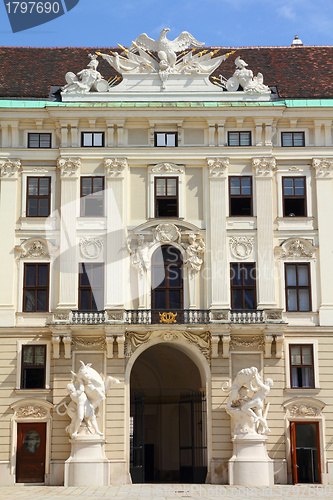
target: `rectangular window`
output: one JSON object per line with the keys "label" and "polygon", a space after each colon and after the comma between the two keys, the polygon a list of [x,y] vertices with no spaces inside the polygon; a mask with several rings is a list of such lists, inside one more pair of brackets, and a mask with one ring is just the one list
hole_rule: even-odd
{"label": "rectangular window", "polygon": [[45,386],[46,355],[46,345],[23,345],[22,348],[22,369],[21,388],[26,389],[43,389]]}
{"label": "rectangular window", "polygon": [[255,265],[252,263],[231,263],[231,305],[232,309],[245,309],[252,310],[256,309],[256,278]]}
{"label": "rectangular window", "polygon": [[310,263],[291,263],[285,265],[286,298],[286,311],[311,311],[311,297],[310,274]]}
{"label": "rectangular window", "polygon": [[95,177],[81,177],[81,217],[100,217],[104,216],[104,177],[100,176]]}
{"label": "rectangular window", "polygon": [[27,177],[27,190],[26,209],[26,213],[27,217],[48,217],[50,214],[50,206],[51,184],[51,177]]}
{"label": "rectangular window", "polygon": [[155,217],[178,217],[178,177],[155,177]]}
{"label": "rectangular window", "polygon": [[305,145],[305,139],[304,132],[282,132],[281,135],[281,142],[283,147],[304,147]]}
{"label": "rectangular window", "polygon": [[229,216],[252,216],[252,178],[249,176],[229,176],[229,200],[230,204],[229,209]]}
{"label": "rectangular window", "polygon": [[104,132],[82,132],[81,137],[81,143],[82,147],[104,147]]}
{"label": "rectangular window", "polygon": [[28,148],[51,148],[51,133],[28,133]]}
{"label": "rectangular window", "polygon": [[306,177],[288,177],[282,177],[283,189],[283,213],[284,217],[293,216],[301,216],[303,217],[307,215],[306,206]]}
{"label": "rectangular window", "polygon": [[314,374],[313,351],[313,346],[308,344],[302,344],[298,345],[294,344],[289,345],[290,351],[290,361],[291,383],[291,388],[314,388]]}
{"label": "rectangular window", "polygon": [[24,264],[24,279],[23,302],[23,312],[29,312],[48,311],[49,309],[48,305],[49,293],[49,264]]}
{"label": "rectangular window", "polygon": [[79,268],[79,309],[82,311],[99,311],[104,309],[104,264],[100,263],[98,264],[80,263]]}
{"label": "rectangular window", "polygon": [[228,132],[228,146],[251,146],[251,132]]}
{"label": "rectangular window", "polygon": [[155,141],[155,147],[177,147],[178,145],[178,136],[177,132],[155,132],[154,137]]}

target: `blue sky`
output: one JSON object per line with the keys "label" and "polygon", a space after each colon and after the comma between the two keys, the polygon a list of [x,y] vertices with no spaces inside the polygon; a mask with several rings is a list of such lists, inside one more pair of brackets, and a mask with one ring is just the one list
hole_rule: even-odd
{"label": "blue sky", "polygon": [[295,34],[299,35],[305,45],[333,45],[333,0],[174,0],[117,0],[80,0],[77,6],[64,15],[41,26],[12,34],[4,3],[0,2],[0,46],[80,46],[107,47],[116,46],[117,42],[126,46],[130,45],[132,40],[144,32],[156,39],[161,29],[168,26],[171,30],[167,38],[174,39],[183,29],[191,32],[194,37],[208,46],[290,46]]}

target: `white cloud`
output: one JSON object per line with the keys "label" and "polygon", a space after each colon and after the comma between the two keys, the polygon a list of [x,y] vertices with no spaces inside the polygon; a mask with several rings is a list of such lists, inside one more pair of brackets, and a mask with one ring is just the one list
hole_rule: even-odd
{"label": "white cloud", "polygon": [[293,19],[297,16],[291,6],[283,5],[278,10],[278,12],[281,16],[286,18],[287,19]]}

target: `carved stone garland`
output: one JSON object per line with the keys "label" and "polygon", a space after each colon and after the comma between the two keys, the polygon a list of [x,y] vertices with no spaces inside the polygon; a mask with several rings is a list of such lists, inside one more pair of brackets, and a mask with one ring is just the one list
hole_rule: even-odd
{"label": "carved stone garland", "polygon": [[311,242],[302,238],[295,239],[291,239],[285,240],[280,246],[275,248],[275,252],[279,257],[281,259],[310,259],[314,257],[314,254],[318,247],[313,246]]}
{"label": "carved stone garland", "polygon": [[246,237],[233,237],[229,239],[230,249],[233,256],[234,257],[238,259],[244,259],[248,258],[252,254],[254,246],[254,238]]}
{"label": "carved stone garland", "polygon": [[48,413],[46,409],[41,406],[30,404],[32,405],[24,405],[16,409],[16,417],[19,418],[43,418],[47,417]]}
{"label": "carved stone garland", "polygon": [[100,256],[103,249],[103,242],[102,238],[96,237],[85,237],[81,239],[79,243],[80,251],[83,257],[87,259],[95,259],[99,257]]}

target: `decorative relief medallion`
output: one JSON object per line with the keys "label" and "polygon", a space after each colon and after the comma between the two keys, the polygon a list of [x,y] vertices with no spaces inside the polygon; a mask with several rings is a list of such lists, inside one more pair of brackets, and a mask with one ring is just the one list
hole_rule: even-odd
{"label": "decorative relief medallion", "polygon": [[111,178],[116,177],[120,177],[125,169],[127,169],[128,165],[127,160],[126,158],[104,158],[104,165],[106,172],[106,177]]}
{"label": "decorative relief medallion", "polygon": [[230,246],[230,250],[233,256],[234,257],[238,259],[245,259],[251,256],[254,246],[254,238],[246,237],[232,237],[229,241]]}
{"label": "decorative relief medallion", "polygon": [[300,405],[294,405],[288,409],[291,416],[303,416],[314,417],[318,415],[320,411],[316,408],[302,404]]}
{"label": "decorative relief medallion", "polygon": [[172,331],[158,330],[156,331],[140,333],[134,332],[126,332],[125,353],[126,357],[130,357],[137,348],[153,339],[160,338],[166,341],[173,340],[183,340],[197,347],[207,359],[209,359],[211,347],[210,342],[210,335],[208,332],[194,333],[187,331]]}
{"label": "decorative relief medallion", "polygon": [[253,158],[252,161],[252,165],[255,170],[256,175],[261,176],[270,176],[275,169],[276,171],[276,161],[274,157],[262,157],[258,158]]}
{"label": "decorative relief medallion", "polygon": [[19,407],[16,411],[16,417],[19,418],[43,418],[47,417],[48,413],[46,409],[41,406],[33,405],[26,405]]}
{"label": "decorative relief medallion", "polygon": [[6,179],[13,179],[18,178],[18,173],[21,169],[21,161],[18,159],[0,159],[0,172],[1,178]]}
{"label": "decorative relief medallion", "polygon": [[164,223],[166,224],[159,224],[154,231],[154,240],[161,243],[168,243],[175,242],[179,243],[181,239],[181,233],[177,226],[173,224],[169,223]]}
{"label": "decorative relief medallion", "polygon": [[15,251],[19,259],[25,258],[40,259],[48,259],[54,256],[59,248],[55,247],[51,242],[43,239],[34,240],[36,239],[30,239],[23,242],[22,244],[15,247]]}
{"label": "decorative relief medallion", "polygon": [[281,259],[310,259],[314,257],[314,254],[318,247],[313,246],[311,242],[302,238],[297,239],[289,239],[284,241],[279,247],[275,247],[275,252],[279,257]]}
{"label": "decorative relief medallion", "polygon": [[333,159],[321,158],[314,158],[312,162],[312,165],[316,172],[316,177],[324,178],[325,177],[330,177],[332,176],[333,166]]}
{"label": "decorative relief medallion", "polygon": [[95,348],[104,349],[106,345],[105,338],[100,336],[101,337],[84,337],[74,336],[76,337],[72,337],[72,345],[81,348],[89,349],[91,348]]}
{"label": "decorative relief medallion", "polygon": [[103,242],[102,238],[96,237],[86,237],[81,239],[79,243],[80,251],[82,256],[87,259],[95,259],[99,257],[100,256],[103,249]]}
{"label": "decorative relief medallion", "polygon": [[151,168],[151,172],[154,173],[184,173],[185,169],[183,165],[179,165],[172,163],[159,163]]}
{"label": "decorative relief medallion", "polygon": [[57,162],[57,165],[60,170],[61,174],[61,178],[73,178],[77,177],[81,164],[81,159],[76,157],[71,157],[67,158],[59,158]]}
{"label": "decorative relief medallion", "polygon": [[229,158],[223,158],[213,157],[211,158],[207,158],[207,165],[209,169],[210,175],[210,177],[222,177],[226,172],[229,166]]}

